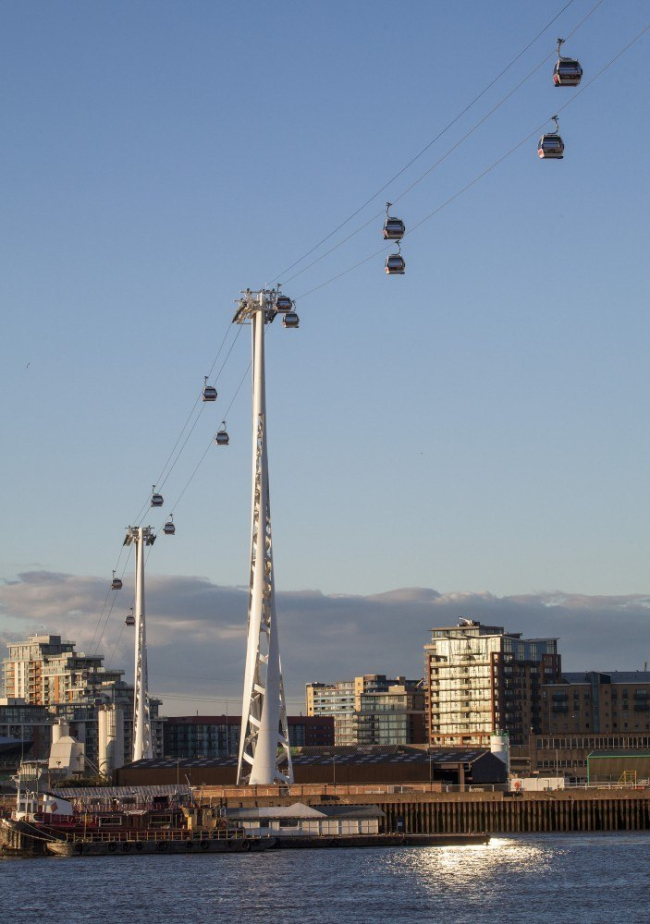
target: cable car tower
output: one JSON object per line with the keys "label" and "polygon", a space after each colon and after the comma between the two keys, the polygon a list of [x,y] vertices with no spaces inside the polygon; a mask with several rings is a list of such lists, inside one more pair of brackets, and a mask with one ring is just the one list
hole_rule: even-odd
{"label": "cable car tower", "polygon": [[272,322],[278,313],[294,313],[292,301],[275,289],[256,291],[247,290],[242,293],[232,323],[252,323],[253,408],[252,412],[253,442],[252,526],[247,648],[237,780],[237,784],[268,785],[294,782],[290,752],[286,708],[281,671],[275,598],[267,445],[264,338],[266,324]]}
{"label": "cable car tower", "polygon": [[148,686],[146,637],[144,575],[144,547],[153,545],[156,537],[150,527],[128,527],[123,545],[135,544],[135,660],[134,683],[133,744],[133,761],[153,758],[153,753]]}

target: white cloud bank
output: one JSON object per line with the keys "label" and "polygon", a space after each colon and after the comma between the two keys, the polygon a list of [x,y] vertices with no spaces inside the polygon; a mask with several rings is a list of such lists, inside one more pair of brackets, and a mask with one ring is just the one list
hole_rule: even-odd
{"label": "white cloud bank", "polygon": [[[302,710],[305,681],[344,679],[369,672],[423,676],[423,648],[434,626],[456,625],[460,615],[531,637],[558,637],[565,670],[640,670],[650,658],[650,596],[596,596],[559,592],[502,597],[484,593],[459,592],[442,594],[430,589],[406,588],[369,596],[325,595],[317,591],[279,592],[277,598],[281,652],[290,712]],[[228,711],[238,714],[243,677],[248,589],[218,586],[201,577],[148,576],[146,599],[150,689],[164,696],[166,714]],[[104,579],[34,571],[0,585],[0,646],[24,638],[32,632],[59,634],[76,642],[79,651],[103,653],[109,666],[124,668],[128,680],[132,675],[132,632],[123,625],[134,596],[127,580],[122,591],[110,592]]]}

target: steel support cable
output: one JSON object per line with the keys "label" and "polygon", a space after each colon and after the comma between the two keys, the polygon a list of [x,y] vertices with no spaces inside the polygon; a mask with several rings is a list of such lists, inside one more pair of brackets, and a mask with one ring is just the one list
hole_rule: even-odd
{"label": "steel support cable", "polygon": [[[544,57],[520,82],[497,103],[467,132],[430,167],[399,194],[393,198],[393,204],[398,202],[429,175],[454,152],[528,81],[551,58],[555,56],[555,51]],[[383,210],[374,215],[347,236],[286,280],[289,282],[301,275],[350,240],[357,234],[382,217],[384,213]],[[571,37],[605,0],[599,0],[594,6],[567,36]]]}
{"label": "steel support cable", "polygon": [[[496,77],[492,79],[482,91],[417,154],[390,179],[342,222],[320,241],[293,263],[272,279],[270,284],[277,281],[308,257],[337,233],[389,187],[396,180],[405,172],[483,97],[532,46],[575,1],[570,0],[562,8],[543,28],[512,60]],[[585,19],[604,1],[600,0]],[[568,33],[570,37],[574,33]]]}
{"label": "steel support cable", "polygon": [[[411,228],[405,237],[413,232],[445,208],[499,165],[539,132],[542,131],[548,120],[530,133],[506,153],[479,174],[452,196],[440,205]],[[649,23],[613,58],[593,77],[583,86],[562,106],[556,109],[556,113],[562,112],[569,106],[604,73],[650,29]],[[365,258],[359,261],[347,269],[305,292],[296,297],[303,299],[343,277],[374,258],[385,251],[387,247],[383,246]]]}
{"label": "steel support cable", "polygon": [[[516,145],[489,166],[453,195],[437,207],[423,219],[413,226],[405,236],[406,237],[449,205],[509,157],[524,144],[541,131],[548,121],[547,119],[541,126],[530,133]],[[298,298],[303,299],[343,277],[386,251],[386,247],[384,246],[379,249],[357,263],[328,280],[298,296]]]}
{"label": "steel support cable", "polygon": [[104,602],[98,618],[96,626],[90,644],[89,648],[92,649],[99,626],[101,623],[106,607],[111,592],[111,588],[109,588],[104,599]]}
{"label": "steel support cable", "polygon": [[[190,422],[200,401],[198,396],[191,410],[161,471],[158,479],[155,483],[156,486],[162,478]],[[140,525],[146,513],[150,506],[150,494],[146,501],[144,502],[133,521],[136,525]]]}
{"label": "steel support cable", "polygon": [[[547,56],[531,71],[507,94],[497,103],[464,135],[422,174],[392,200],[394,204],[402,199],[439,166],[453,153],[476,131],[549,60],[552,54]],[[346,243],[367,227],[382,217],[384,213],[383,210],[374,215],[347,236],[286,280],[289,282],[301,275]]]}
{"label": "steel support cable", "polygon": [[[188,426],[193,415],[200,400],[198,396],[167,459],[160,474],[156,484],[162,484],[162,480],[170,461],[174,455],[176,449],[182,438],[185,431]],[[233,325],[229,323],[225,334],[216,355],[208,372],[208,378],[211,376]],[[217,377],[217,381],[223,369],[223,364]]]}
{"label": "steel support cable", "polygon": [[[158,488],[162,489],[178,462],[206,406],[198,396],[189,416],[155,484]],[[240,327],[214,381],[217,382],[221,376],[241,332]],[[170,461],[174,455],[192,417],[195,413],[196,409],[200,403],[201,407],[175,456],[173,463],[169,466]],[[142,506],[135,521],[137,525],[141,524],[150,505],[148,500]],[[224,338],[210,370],[212,372],[228,336],[228,331]],[[229,331],[232,326],[229,322]]]}
{"label": "steel support cable", "polygon": [[[127,568],[130,555],[131,547],[122,545],[116,564],[115,573],[119,571],[119,564],[125,548],[127,548],[127,556],[119,578],[123,580]],[[96,636],[102,622],[108,598],[112,591],[112,586],[108,591],[105,598],[103,607],[98,619],[89,648],[92,649]],[[110,615],[115,604],[115,596],[107,616],[94,653],[96,654],[104,634],[107,622]]]}
{"label": "steel support cable", "polygon": [[[172,507],[172,510],[175,511],[184,495],[188,489],[213,444],[214,440],[212,437],[190,477]],[[226,418],[236,399],[251,368],[250,362],[226,410],[224,419]]]}
{"label": "steel support cable", "polygon": [[128,563],[131,551],[131,546],[126,545],[122,543],[116,564],[115,572],[116,570],[116,573],[119,569],[121,559],[123,554],[126,554],[126,560],[123,567],[120,575],[119,575],[121,579],[123,579]]}
{"label": "steel support cable", "polygon": [[244,373],[232,398],[226,410],[226,418],[235,401],[238,396],[240,391],[247,376],[251,369],[252,363],[250,361]]}
{"label": "steel support cable", "polygon": [[205,404],[202,404],[202,406],[186,436],[185,439],[179,449],[175,459],[159,485],[160,488],[162,489],[178,462],[186,445],[190,438],[205,409]]}
{"label": "steel support cable", "polygon": [[[479,100],[522,56],[575,0],[570,0],[535,37],[485,88],[482,92],[475,97],[473,101],[428,144],[383,187],[362,206],[318,244],[302,257],[288,268],[285,272],[297,265],[346,224],[381,193],[391,183],[402,174],[421,156]],[[450,150],[398,196],[394,201],[399,201],[430,173],[468,138],[475,131],[533,75],[554,54],[549,54],[523,80],[494,107],[464,136]],[[533,135],[529,135],[518,145],[492,165],[424,219],[411,229],[411,232],[428,220],[449,204],[456,198],[468,189],[516,150]],[[341,246],[383,214],[383,212],[374,216],[336,245],[289,279],[296,278],[332,252]],[[360,261],[341,273],[298,297],[303,298],[333,282],[367,262],[385,250],[384,246],[382,248]],[[582,25],[596,10],[605,0],[599,0],[579,22],[572,31],[567,34],[570,39]],[[168,459],[163,468],[164,472],[185,430],[198,403],[197,399],[188,419]],[[199,414],[171,468],[167,473],[161,485],[166,481],[181,454],[198,419]],[[230,324],[210,370],[212,372],[227,338],[230,328]],[[219,373],[220,375],[234,346],[233,342]],[[207,449],[191,477],[193,478],[207,452]],[[147,506],[147,502],[141,509],[139,516],[143,516]],[[617,59],[610,61],[609,67]],[[594,77],[586,86],[589,86],[593,81]],[[636,37],[640,38],[645,30]],[[567,103],[559,111],[566,108]],[[620,54],[627,50],[628,45]],[[241,331],[238,331],[235,341]],[[635,39],[630,44],[634,44]]]}
{"label": "steel support cable", "polygon": [[195,412],[201,400],[200,394],[196,399],[173,447],[166,460],[155,484],[157,485],[161,484],[167,468]]}
{"label": "steel support cable", "polygon": [[[319,243],[283,272],[286,272],[301,262],[331,237],[361,211],[414,163],[480,99],[529,49],[572,4],[575,0],[570,0],[524,48],[447,126],[379,190],[358,209]],[[396,198],[398,202],[452,153],[540,68],[553,53],[544,58],[540,64],[494,107],[440,159]],[[171,473],[198,420],[198,416],[169,471],[167,468],[199,403],[198,397],[155,484],[163,485]],[[382,216],[383,212],[372,217],[348,236],[297,273],[289,277],[289,281],[297,277],[344,244],[362,230]],[[569,39],[605,0],[599,0],[568,35]],[[231,326],[229,325],[210,370],[211,374],[226,341]],[[146,501],[136,517],[136,522],[140,522],[148,506]],[[234,348],[232,344],[226,360]],[[225,361],[217,377],[219,377],[225,365]],[[363,260],[353,269],[367,261]]]}
{"label": "steel support cable", "polygon": [[[172,465],[167,472],[164,478],[160,483],[160,487],[162,488],[171,474],[177,463],[204,409],[206,405],[203,405],[184,441]],[[218,373],[217,380],[223,371],[242,331],[242,326],[239,326],[237,333],[226,356]],[[226,417],[229,410],[232,405],[232,401],[224,415]]]}
{"label": "steel support cable", "polygon": [[144,517],[145,513],[150,506],[150,502],[151,494],[145,502],[140,509],[137,516],[132,522],[139,524]]}
{"label": "steel support cable", "polygon": [[[189,487],[200,467],[213,443],[212,437],[204,452],[182,491],[172,506],[172,513],[176,509],[181,499]],[[247,368],[239,383],[239,384],[225,412],[225,416],[227,416],[234,403],[251,368],[251,363],[249,363]],[[106,617],[95,651],[96,654],[103,637],[114,603]],[[237,335],[225,359],[220,372],[221,373],[230,355],[242,328],[240,327]],[[174,463],[175,465],[185,444],[198,420],[198,415],[197,420],[193,426]],[[152,547],[149,547],[146,560],[148,562],[149,555],[151,554]],[[171,469],[167,474],[166,479],[171,473]],[[126,564],[125,562],[124,572],[126,569]],[[95,634],[92,638],[94,642]],[[141,519],[145,518],[143,514]],[[95,635],[97,630],[96,628]]]}
{"label": "steel support cable", "polygon": [[[512,96],[551,58],[555,56],[555,51],[547,56],[534,68],[505,96],[471,129],[435,163],[394,199],[397,203],[425,178],[483,124]],[[605,0],[598,0],[594,7],[587,13],[571,32],[567,33],[567,38],[571,38]]]}
{"label": "steel support cable", "polygon": [[123,623],[116,641],[106,666],[109,670],[112,663],[121,639],[125,627],[125,623]]}
{"label": "steel support cable", "polygon": [[[223,348],[228,337],[232,330],[232,324],[229,320],[226,331],[218,351],[212,364],[209,370],[208,377],[210,377],[216,365]],[[220,371],[217,375],[217,381],[223,369],[223,364]]]}
{"label": "steel support cable", "polygon": [[[612,59],[597,72],[585,85],[580,87],[564,105],[556,109],[556,113],[559,114],[575,102],[577,98],[608,70],[613,64],[647,32],[650,31],[650,22]],[[541,125],[501,158],[468,184],[454,196],[437,209],[432,212],[412,227],[411,232],[414,231],[429,220],[438,212],[498,165],[531,138],[535,136],[538,132],[542,131],[548,120]]]}
{"label": "steel support cable", "polygon": [[[201,399],[199,395],[195,401],[179,434],[173,447],[166,460],[155,484],[162,486],[169,474],[167,468],[177,449]],[[208,377],[211,376],[228,337],[232,326],[229,321],[227,329],[216,355],[209,369]],[[149,505],[149,499],[147,499],[140,509],[133,522],[139,524],[144,516]],[[217,382],[225,365],[224,361],[215,381]]]}
{"label": "steel support cable", "polygon": [[[489,90],[529,49],[572,4],[575,0],[570,0],[494,79],[431,141],[378,191],[342,223],[314,247],[284,271],[285,273],[301,262],[328,240],[358,214],[411,166],[470,109],[486,94]],[[394,200],[399,201],[455,150],[481,125],[553,55],[545,56],[543,61],[505,97],[469,132],[427,171]],[[171,467],[167,470],[170,462],[195,412],[200,399],[197,398],[155,484],[162,488],[176,464],[201,414],[199,412]],[[383,215],[383,211],[372,217],[345,238],[291,277],[288,281],[298,277],[348,241],[358,233]],[[231,326],[229,324],[216,356],[209,371],[211,375],[227,339]],[[599,1],[568,35],[572,36],[582,24],[605,0]],[[147,500],[140,509],[135,521],[138,525],[144,516],[149,505]],[[241,331],[241,327],[217,376],[217,381],[220,376]]]}
{"label": "steel support cable", "polygon": [[[104,615],[109,597],[113,591],[112,585],[108,590],[105,597],[103,606],[98,618],[92,638],[88,649],[92,651],[92,647],[95,641],[96,636],[104,618]],[[114,606],[115,602],[115,597],[114,597],[104,623],[106,624]],[[128,551],[127,554],[127,559],[125,562],[120,578],[123,579],[128,563]],[[94,653],[96,654],[102,637],[105,630],[105,624],[101,634]],[[119,566],[119,562],[125,546],[122,546],[115,571],[117,573]]]}
{"label": "steel support cable", "polygon": [[122,568],[122,572],[119,576],[123,578],[128,562],[129,547],[122,544],[116,563],[115,572],[117,573],[119,570],[122,557],[124,553],[125,547],[127,550],[127,560]]}
{"label": "steel support cable", "polygon": [[[114,605],[114,601],[108,614],[94,653],[96,655],[104,635],[108,623],[108,619],[110,616]],[[110,659],[107,666],[109,666],[111,662],[124,630],[124,624],[123,624],[119,634],[117,642],[116,642]],[[153,548],[153,545],[148,546],[145,560],[145,564],[147,564]],[[135,592],[133,598],[133,604],[130,611],[133,612],[135,605]]]}
{"label": "steel support cable", "polygon": [[[213,443],[212,437],[195,468],[180,494],[172,506],[172,512],[175,511],[182,498],[188,489]],[[251,368],[251,363],[249,363],[225,412],[225,416],[226,418],[235,401]],[[110,616],[114,605],[114,601],[106,617],[95,651],[96,654],[103,637]],[[222,371],[234,346],[237,338],[236,337],[226,358],[222,367]],[[148,562],[149,556],[151,553],[153,547],[150,546],[147,553],[146,562]],[[238,337],[242,329],[240,326],[237,336]],[[125,573],[127,563],[125,563],[123,574]],[[95,635],[93,635],[93,640],[94,642]],[[167,476],[171,473],[171,469]],[[95,632],[96,635],[97,628]]]}
{"label": "steel support cable", "polygon": [[112,612],[115,605],[115,597],[114,597],[106,614],[104,618],[103,625],[101,628],[101,630],[93,655],[96,656],[98,652],[100,646],[110,617]]}

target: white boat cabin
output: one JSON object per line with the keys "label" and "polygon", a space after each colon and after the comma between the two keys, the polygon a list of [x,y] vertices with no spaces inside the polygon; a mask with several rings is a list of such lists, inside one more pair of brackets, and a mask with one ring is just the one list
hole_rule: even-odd
{"label": "white boat cabin", "polygon": [[225,816],[229,823],[243,828],[248,836],[363,835],[378,834],[384,814],[376,805],[321,805],[317,808],[298,803],[288,806],[279,806],[244,808],[229,808],[225,810]]}

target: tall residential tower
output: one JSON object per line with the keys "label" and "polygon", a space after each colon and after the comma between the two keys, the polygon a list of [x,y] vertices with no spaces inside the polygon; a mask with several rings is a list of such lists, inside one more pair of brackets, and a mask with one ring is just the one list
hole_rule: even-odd
{"label": "tall residential tower", "polygon": [[532,731],[539,731],[541,724],[541,684],[555,681],[560,675],[561,663],[557,648],[557,639],[523,639],[521,633],[510,633],[497,626],[486,626],[469,619],[459,619],[459,626],[433,629],[431,643],[425,646],[427,669],[427,717],[430,743],[445,746],[479,745],[489,747],[491,734],[498,730],[508,732],[512,745],[525,745]]}

